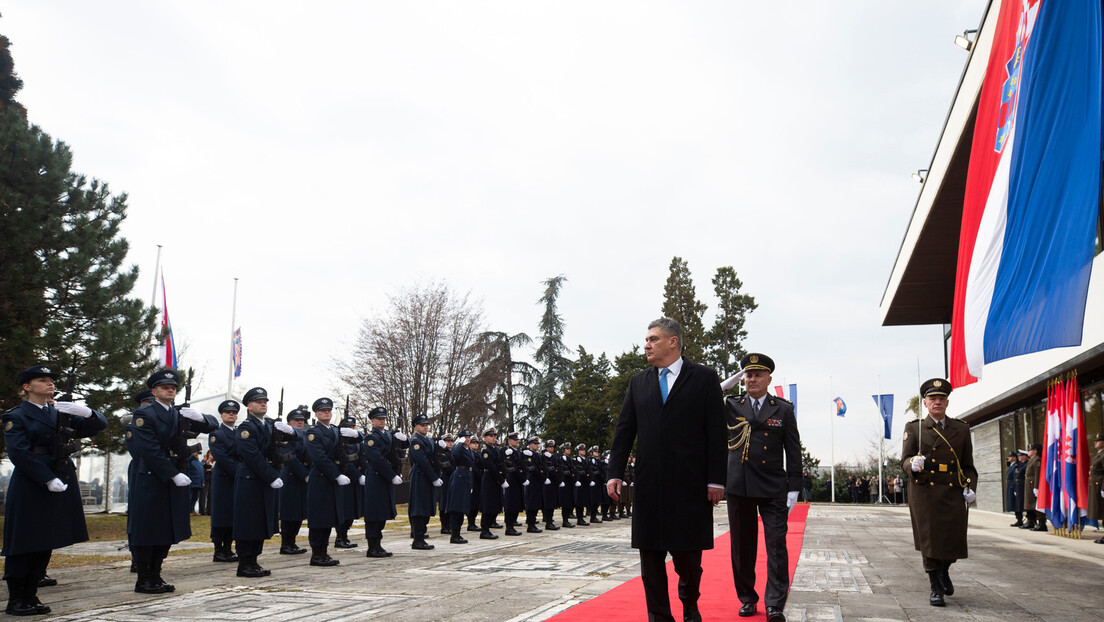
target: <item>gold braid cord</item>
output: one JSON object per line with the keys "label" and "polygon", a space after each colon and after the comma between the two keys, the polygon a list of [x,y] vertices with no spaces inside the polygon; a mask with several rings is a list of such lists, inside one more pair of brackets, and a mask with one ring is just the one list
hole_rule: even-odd
{"label": "gold braid cord", "polygon": [[956,473],[958,482],[961,488],[967,488],[971,478],[965,478],[963,473],[962,464],[960,459],[952,446],[937,428],[933,426],[931,429],[945,442],[948,448],[955,457],[957,464]]}
{"label": "gold braid cord", "polygon": [[742,448],[741,462],[746,462],[749,445],[748,441],[751,434],[751,425],[749,421],[745,420],[733,425],[727,425],[728,429],[734,434],[727,444],[730,451],[738,451]]}

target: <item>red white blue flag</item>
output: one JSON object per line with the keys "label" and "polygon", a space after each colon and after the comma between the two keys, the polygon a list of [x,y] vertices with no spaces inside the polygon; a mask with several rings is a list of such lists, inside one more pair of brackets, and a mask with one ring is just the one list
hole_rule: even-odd
{"label": "red white blue flag", "polygon": [[1081,343],[1101,188],[1102,126],[1101,3],[1097,0],[1010,0],[1002,3],[979,100],[964,199],[952,320],[951,381],[956,388],[980,379],[984,364],[1032,352]]}
{"label": "red white blue flag", "polygon": [[240,327],[235,330],[233,337],[232,352],[234,372],[233,375],[235,378],[240,377],[242,366],[242,345],[241,330]]}
{"label": "red white blue flag", "polygon": [[161,325],[162,327],[162,343],[160,349],[160,362],[162,367],[176,369],[178,364],[177,356],[167,304],[167,295],[165,291],[164,279],[162,274],[163,312]]}
{"label": "red white blue flag", "polygon": [[834,403],[836,411],[836,415],[841,417],[845,416],[847,408],[845,402],[841,397],[834,398]]}
{"label": "red white blue flag", "polygon": [[1073,378],[1052,384],[1048,390],[1046,430],[1045,434],[1046,442],[1042,459],[1040,484],[1036,509],[1044,511],[1055,528],[1074,529],[1088,523],[1096,527],[1097,521],[1087,518],[1088,494],[1097,494],[1088,487],[1089,462],[1090,458],[1077,378]]}

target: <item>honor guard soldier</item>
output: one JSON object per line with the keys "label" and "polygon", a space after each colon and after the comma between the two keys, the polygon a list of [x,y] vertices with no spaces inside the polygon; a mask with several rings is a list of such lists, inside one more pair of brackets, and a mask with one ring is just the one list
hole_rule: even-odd
{"label": "honor guard soldier", "polygon": [[265,541],[278,531],[276,490],[282,488],[284,483],[273,461],[273,456],[278,456],[276,434],[294,435],[295,430],[282,421],[268,421],[263,417],[267,412],[268,398],[265,388],[258,387],[248,390],[243,399],[248,415],[236,431],[237,449],[241,461],[235,483],[234,532],[239,560],[237,577],[256,578],[271,575],[270,571],[261,567],[257,562]]}
{"label": "honor guard soldier", "polygon": [[543,533],[537,525],[538,514],[543,508],[544,491],[546,478],[544,472],[540,446],[540,437],[532,436],[527,441],[527,447],[521,453],[523,457],[521,469],[524,475],[523,487],[525,491],[525,506],[527,533]]}
{"label": "honor guard soldier", "polygon": [[307,515],[307,480],[309,473],[310,458],[307,451],[305,425],[309,414],[307,407],[303,405],[289,412],[287,416],[287,422],[295,431],[295,435],[282,452],[283,460],[280,476],[284,483],[279,496],[281,545],[279,553],[285,555],[304,554],[307,550],[297,546],[296,538]]}
{"label": "honor guard soldier", "polygon": [[435,547],[425,541],[429,518],[436,514],[435,509],[434,492],[444,484],[434,467],[433,462],[436,446],[428,436],[429,419],[424,413],[413,417],[412,424],[414,432],[410,440],[410,491],[408,507],[408,514],[413,535],[412,550],[430,550]]}
{"label": "honor guard soldier", "polygon": [[745,617],[754,615],[759,597],[754,588],[759,519],[763,525],[768,577],[764,597],[768,622],[785,622],[783,611],[789,589],[788,556],[786,542],[788,513],[796,504],[801,483],[801,459],[800,440],[793,403],[767,394],[775,363],[769,356],[749,352],[741,361],[746,393],[725,398],[724,407],[730,438],[728,444],[727,471],[727,509],[731,535],[731,556],[735,587],[742,606],[738,614]]}
{"label": "honor guard soldier", "polygon": [[387,521],[396,518],[395,486],[402,483],[400,475],[396,473],[388,459],[392,450],[393,435],[385,429],[388,409],[376,406],[369,414],[372,427],[362,443],[362,458],[365,463],[364,504],[365,533],[368,546],[365,557],[376,558],[389,557],[393,555],[381,546],[383,528]]}
{"label": "honor guard soldier", "polygon": [[131,460],[128,470],[129,483],[132,488],[131,503],[128,508],[128,533],[129,547],[139,572],[134,592],[150,594],[171,592],[176,589],[161,578],[162,565],[171,545],[191,538],[189,477],[184,473],[190,453],[186,443],[200,433],[210,433],[217,429],[219,424],[215,417],[203,414],[187,405],[177,408],[173,405],[180,379],[175,369],[163,369],[150,376],[146,383],[156,398],[153,402],[136,410],[126,427],[125,440]]}
{"label": "honor guard soldier", "polygon": [[929,605],[945,606],[945,597],[955,592],[949,576],[949,568],[956,560],[967,558],[968,505],[976,499],[974,489],[978,476],[973,461],[969,424],[946,415],[952,385],[946,379],[932,378],[921,385],[920,392],[929,416],[906,423],[903,437],[902,468],[909,476],[909,505],[915,548],[922,552],[924,569],[929,575],[931,589]]}
{"label": "honor guard soldier", "polygon": [[341,525],[344,520],[344,500],[341,488],[351,485],[349,477],[340,472],[338,455],[340,446],[340,435],[360,436],[355,430],[331,426],[333,402],[330,398],[324,397],[313,401],[312,408],[318,423],[308,430],[306,446],[311,463],[307,485],[307,507],[308,539],[311,550],[310,566],[337,566],[340,561],[328,556],[329,535],[334,528]]}
{"label": "honor guard soldier", "polygon": [[525,487],[523,484],[526,480],[523,472],[519,433],[515,431],[507,433],[507,447],[502,450],[502,468],[505,487],[502,494],[503,500],[504,522],[506,526],[505,536],[520,536],[521,532],[516,529],[519,524],[517,518],[524,506]]}
{"label": "honor guard soldier", "polygon": [[[14,468],[7,489],[2,553],[5,557],[4,576],[10,594],[5,613],[20,616],[47,614],[52,610],[38,599],[37,590],[44,579],[53,550],[88,540],[88,536],[75,467],[69,455],[79,450],[79,439],[93,436],[106,427],[106,418],[100,413],[72,401],[70,394],[53,403],[56,374],[48,366],[40,364],[19,372],[17,376],[24,398],[20,405],[4,413],[2,417],[6,450]],[[59,418],[62,424],[67,416],[70,433],[59,431]]]}
{"label": "honor guard soldier", "polygon": [[472,532],[477,532],[481,531],[479,527],[476,523],[476,517],[479,513],[481,504],[483,467],[480,454],[479,440],[472,435],[468,440],[468,447],[473,453],[472,480],[472,489],[469,501],[469,507],[467,513],[467,531]]}
{"label": "honor guard soldier", "polygon": [[445,434],[442,438],[438,440],[434,451],[435,469],[444,484],[436,489],[439,512],[441,519],[441,534],[451,534],[451,528],[446,508],[448,492],[448,483],[454,470],[451,459],[451,451],[455,443],[456,438],[449,434]]}
{"label": "honor guard soldier", "polygon": [[[1104,434],[1096,434],[1094,441],[1095,452],[1091,458],[1089,475],[1087,515],[1088,519],[1100,521],[1104,520]],[[1041,527],[1040,531],[1045,531],[1045,516],[1040,515],[1039,522]],[[1104,544],[1104,536],[1093,541],[1098,544]]]}
{"label": "honor guard soldier", "polygon": [[606,487],[598,484],[606,480],[599,479],[601,472],[598,446],[591,446],[587,451],[588,456],[586,460],[588,475],[590,482],[588,486],[588,506],[591,523],[600,523],[604,520],[598,517],[598,513],[601,507],[602,501],[602,492]]}
{"label": "honor guard soldier", "polygon": [[1047,531],[1045,515],[1036,511],[1041,463],[1040,458],[1041,444],[1035,443],[1030,446],[1024,472],[1025,492],[1024,499],[1027,522],[1022,528],[1034,531]]}
{"label": "honor guard soldier", "polygon": [[546,530],[559,530],[559,526],[554,522],[556,508],[558,507],[560,476],[556,467],[556,461],[555,450],[556,444],[554,439],[549,439],[544,442],[544,447],[540,457],[544,477],[542,507],[542,517]]}
{"label": "honor guard soldier", "polygon": [[453,467],[453,471],[447,485],[448,489],[444,514],[447,518],[451,533],[450,544],[465,544],[469,542],[460,535],[466,513],[471,504],[473,473],[472,469],[475,462],[475,453],[467,446],[472,434],[466,430],[461,430],[450,452],[450,459]]}
{"label": "honor guard soldier", "polygon": [[240,461],[236,448],[236,439],[235,426],[240,407],[236,400],[225,400],[219,404],[218,410],[222,423],[217,429],[209,434],[208,444],[215,461],[212,471],[211,510],[211,540],[214,545],[213,562],[237,562],[240,558],[232,551],[234,506],[234,488]]}
{"label": "honor guard soldier", "polygon": [[[603,522],[611,520],[619,520],[616,511],[611,511],[612,507],[612,498],[609,496],[605,486],[599,486],[601,493],[600,504]],[[598,482],[604,482],[608,480],[608,466],[610,450],[605,450],[598,459]]]}
{"label": "honor guard soldier", "polygon": [[491,532],[491,528],[497,528],[497,516],[502,510],[502,503],[503,493],[509,485],[505,480],[502,463],[503,455],[497,446],[497,430],[492,427],[483,432],[484,446],[480,453],[479,461],[482,466],[483,472],[481,486],[480,509],[480,539],[498,539],[497,535]]}
{"label": "honor guard soldier", "polygon": [[590,503],[590,487],[595,484],[590,475],[586,452],[587,446],[583,443],[579,443],[575,448],[574,465],[576,481],[575,492],[575,510],[578,526],[586,526],[590,524],[586,519]]}
{"label": "honor guard soldier", "polygon": [[576,526],[570,520],[575,511],[575,488],[580,485],[576,479],[575,462],[572,457],[572,447],[570,442],[564,440],[560,445],[561,454],[557,459],[557,465],[560,476],[559,491],[559,502],[562,518],[562,528],[573,528]]}

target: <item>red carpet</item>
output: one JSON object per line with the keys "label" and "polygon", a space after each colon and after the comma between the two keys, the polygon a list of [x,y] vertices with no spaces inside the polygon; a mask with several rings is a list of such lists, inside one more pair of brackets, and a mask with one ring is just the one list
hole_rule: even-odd
{"label": "red carpet", "polygon": [[[703,552],[703,574],[700,591],[699,607],[704,620],[734,619],[741,604],[736,595],[732,576],[729,532],[714,540],[714,548]],[[579,604],[551,618],[557,622],[614,622],[627,621],[636,622],[647,619],[644,591],[641,577],[636,577],[592,599]],[[790,514],[788,520],[787,548],[789,555],[789,571],[791,580],[800,555],[809,505],[797,505]],[[764,549],[762,524],[760,519],[756,575],[756,590],[760,597],[757,616],[743,619],[751,621],[766,619],[763,597],[766,583],[766,555]],[[667,568],[672,614],[676,619],[681,619],[682,609],[677,594],[677,577],[672,562],[668,561]]]}

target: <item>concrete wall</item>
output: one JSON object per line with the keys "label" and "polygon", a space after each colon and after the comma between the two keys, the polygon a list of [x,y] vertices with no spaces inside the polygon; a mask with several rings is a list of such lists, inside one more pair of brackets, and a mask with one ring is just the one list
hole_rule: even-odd
{"label": "concrete wall", "polygon": [[1000,430],[998,421],[994,420],[976,426],[971,429],[973,448],[973,455],[979,479],[976,489],[978,509],[999,512],[1003,512],[1003,466],[1000,443]]}

